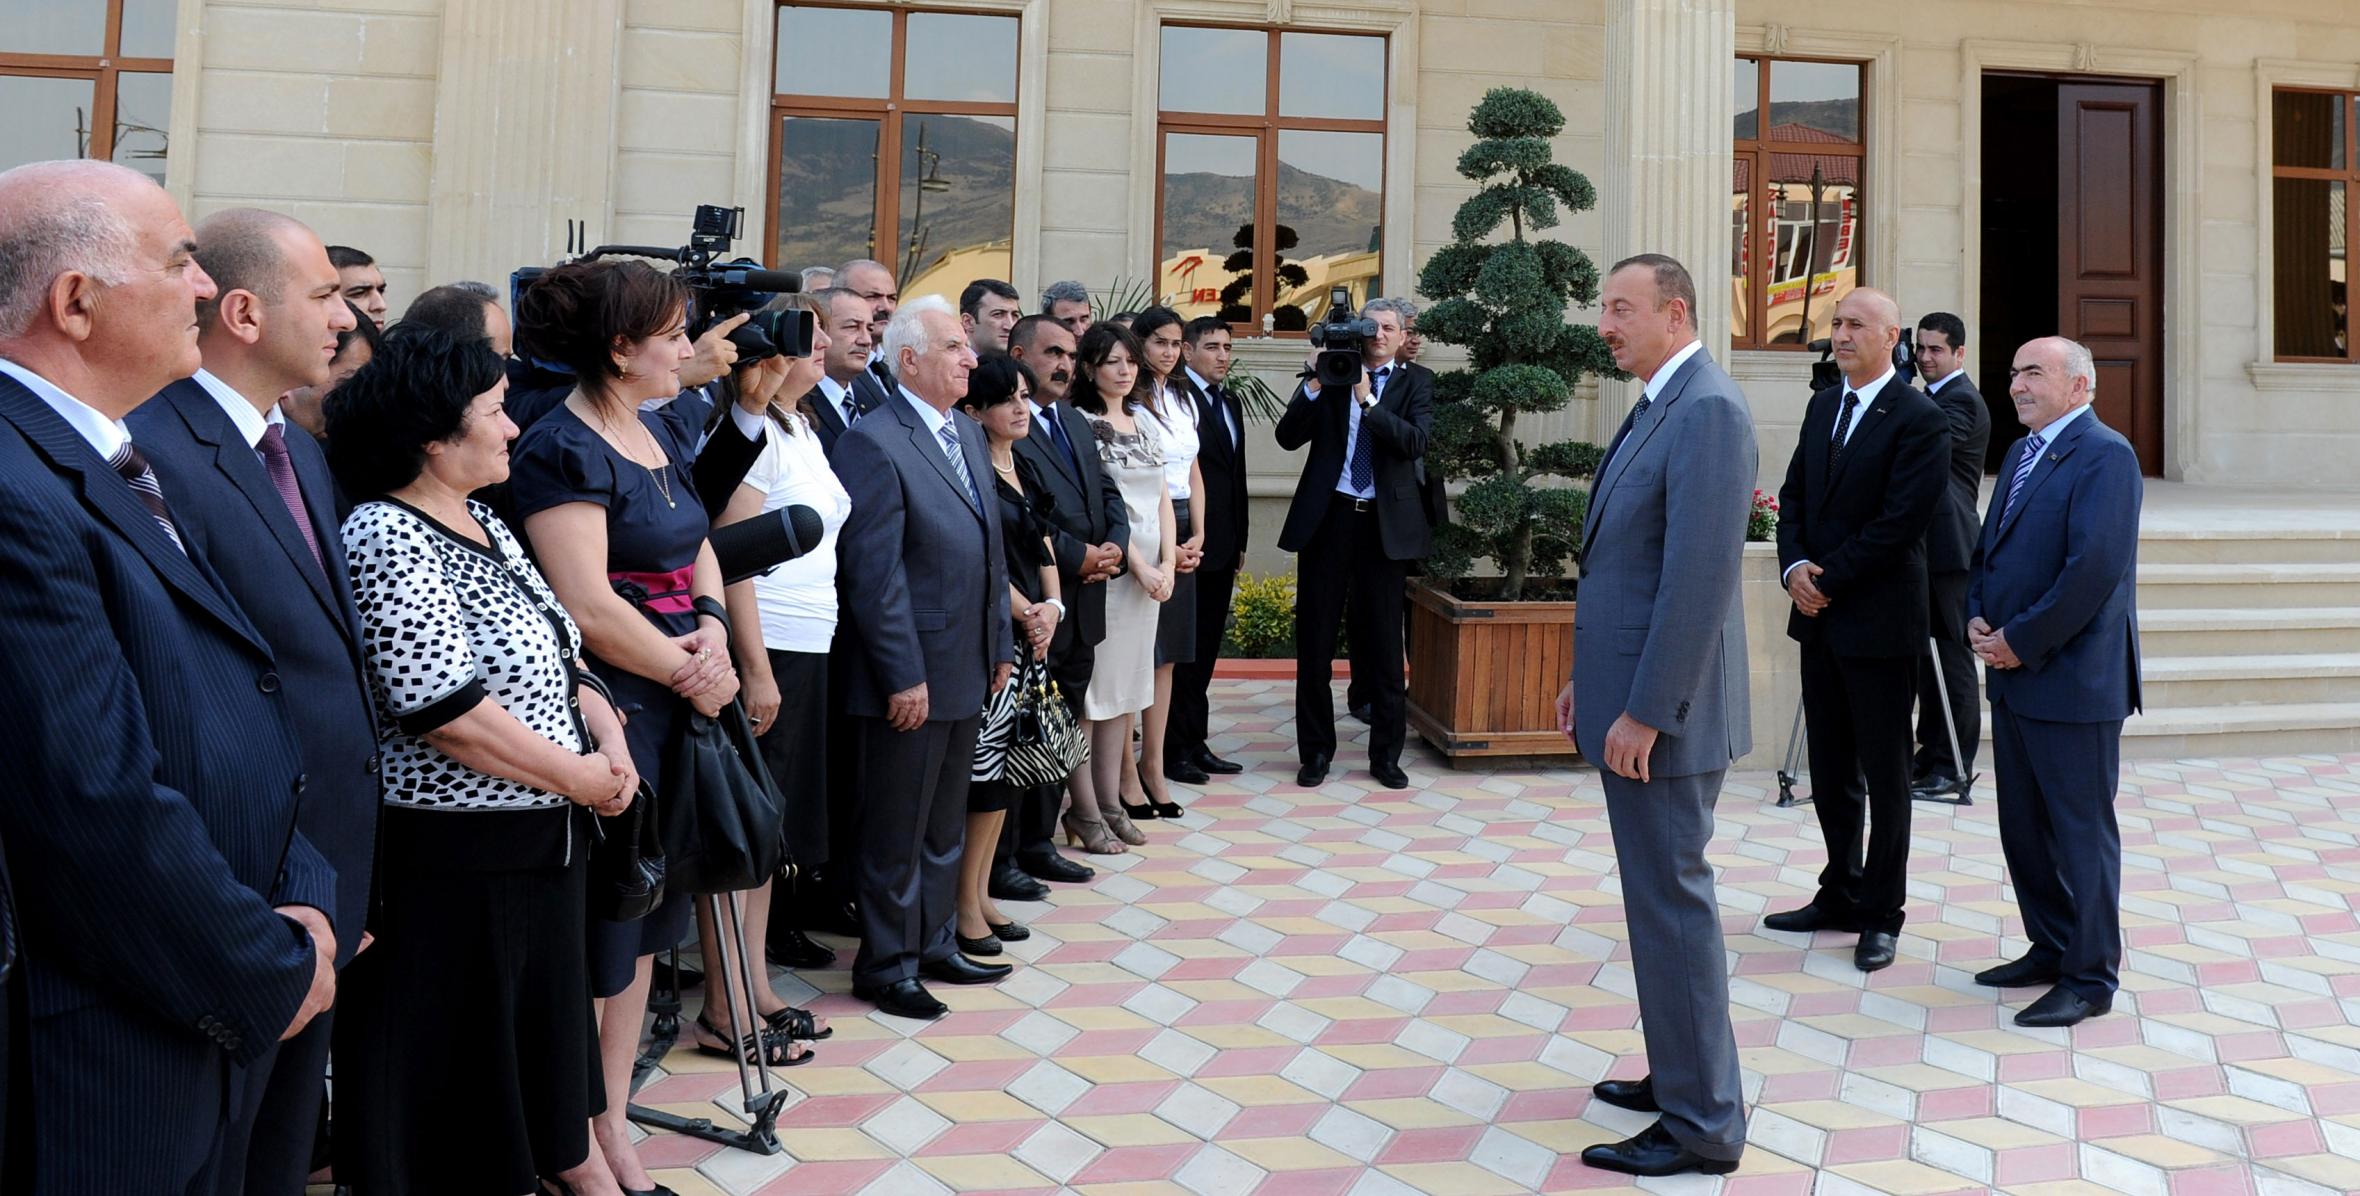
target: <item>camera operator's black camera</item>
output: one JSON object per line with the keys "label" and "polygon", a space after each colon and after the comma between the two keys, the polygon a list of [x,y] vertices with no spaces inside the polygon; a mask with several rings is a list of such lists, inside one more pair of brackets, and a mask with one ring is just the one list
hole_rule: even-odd
{"label": "camera operator's black camera", "polygon": [[1339,286],[1331,289],[1328,312],[1322,321],[1307,329],[1311,342],[1321,350],[1315,361],[1314,376],[1322,389],[1338,386],[1349,389],[1357,385],[1362,376],[1367,343],[1378,331],[1373,319],[1357,316],[1352,307],[1349,289]]}
{"label": "camera operator's black camera", "polygon": [[[591,261],[610,255],[647,257],[681,263],[672,274],[691,290],[688,333],[693,339],[741,312],[751,317],[729,335],[742,366],[775,356],[806,357],[812,353],[816,322],[814,314],[806,310],[760,311],[776,294],[801,290],[799,273],[767,270],[751,259],[719,260],[741,234],[744,209],[700,204],[694,214],[689,245],[677,248],[630,245],[602,245],[586,250],[576,261]],[[543,272],[538,266],[517,270],[512,277],[512,300]],[[574,247],[574,229],[569,221],[568,248]]]}

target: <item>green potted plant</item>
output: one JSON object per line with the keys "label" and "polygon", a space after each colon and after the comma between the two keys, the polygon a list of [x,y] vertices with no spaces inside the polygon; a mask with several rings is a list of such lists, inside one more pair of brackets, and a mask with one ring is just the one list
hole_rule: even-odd
{"label": "green potted plant", "polygon": [[[1554,699],[1571,666],[1572,584],[1564,575],[1579,546],[1589,478],[1599,464],[1599,446],[1572,440],[1528,445],[1519,435],[1519,420],[1564,409],[1583,373],[1614,374],[1610,358],[1594,327],[1566,322],[1567,305],[1594,302],[1600,275],[1588,256],[1569,243],[1530,236],[1558,224],[1561,212],[1592,208],[1596,192],[1582,174],[1552,161],[1550,141],[1565,125],[1560,108],[1534,90],[1496,87],[1474,107],[1467,125],[1474,138],[1456,168],[1480,187],[1455,213],[1452,240],[1425,263],[1418,289],[1436,302],[1417,321],[1425,340],[1466,348],[1467,366],[1440,374],[1426,468],[1464,485],[1451,501],[1451,517],[1438,528],[1423,580],[1412,585],[1410,719],[1425,738],[1450,758],[1565,755],[1573,750],[1555,728]],[[1498,572],[1475,575],[1485,563]]]}

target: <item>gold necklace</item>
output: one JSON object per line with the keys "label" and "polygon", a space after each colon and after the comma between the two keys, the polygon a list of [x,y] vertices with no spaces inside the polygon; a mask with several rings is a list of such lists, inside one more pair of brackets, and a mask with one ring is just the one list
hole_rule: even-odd
{"label": "gold necklace", "polygon": [[[648,466],[641,462],[634,461],[650,474],[666,504],[668,509],[676,509],[677,505],[668,483],[668,462],[660,466]],[[639,432],[653,454],[661,457],[665,455],[661,446],[646,427],[634,418],[630,422]],[[592,408],[598,413],[600,431],[607,433],[611,439],[620,439],[617,429],[607,422],[606,414],[603,409]]]}

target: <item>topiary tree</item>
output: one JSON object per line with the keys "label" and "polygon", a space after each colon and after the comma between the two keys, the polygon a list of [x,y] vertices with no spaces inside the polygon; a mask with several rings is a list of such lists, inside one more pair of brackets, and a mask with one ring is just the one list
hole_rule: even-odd
{"label": "topiary tree", "polygon": [[[1611,358],[1594,327],[1565,323],[1566,304],[1595,302],[1599,271],[1585,253],[1561,240],[1527,240],[1527,234],[1557,225],[1560,210],[1583,211],[1595,205],[1595,190],[1583,175],[1551,160],[1550,139],[1564,127],[1561,110],[1533,90],[1495,87],[1474,108],[1467,126],[1476,139],[1458,160],[1458,173],[1482,185],[1454,214],[1452,242],[1431,256],[1420,275],[1419,290],[1437,301],[1420,316],[1417,329],[1426,340],[1466,347],[1469,367],[1441,374],[1427,458],[1429,468],[1471,482],[1453,502],[1453,517],[1438,530],[1426,570],[1437,577],[1464,578],[1478,558],[1490,558],[1503,572],[1496,598],[1519,600],[1531,578],[1559,578],[1577,546],[1586,505],[1585,489],[1535,483],[1546,477],[1574,481],[1594,473],[1601,450],[1583,441],[1527,446],[1516,437],[1519,417],[1562,410],[1583,372],[1612,374]],[[1507,240],[1492,239],[1506,225]]]}

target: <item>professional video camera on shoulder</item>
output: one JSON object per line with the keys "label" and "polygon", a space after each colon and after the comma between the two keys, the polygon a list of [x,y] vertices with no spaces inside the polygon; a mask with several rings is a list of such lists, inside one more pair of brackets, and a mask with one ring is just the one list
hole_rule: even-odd
{"label": "professional video camera on shoulder", "polygon": [[[607,256],[636,256],[680,263],[673,273],[692,293],[688,332],[693,339],[741,312],[751,317],[728,336],[738,350],[737,363],[742,366],[775,356],[804,357],[812,352],[816,317],[809,310],[761,311],[777,293],[799,291],[801,285],[798,273],[765,269],[750,259],[721,260],[741,234],[744,209],[701,204],[695,211],[689,244],[676,248],[633,245],[600,245],[568,260],[588,262]],[[544,270],[527,266],[513,273],[512,294],[520,294]],[[575,228],[568,226],[568,250],[575,245]]]}
{"label": "professional video camera on shoulder", "polygon": [[1321,322],[1310,327],[1308,333],[1310,341],[1320,349],[1313,366],[1313,375],[1321,388],[1342,387],[1348,390],[1358,384],[1362,376],[1367,342],[1376,336],[1378,330],[1374,320],[1355,314],[1348,287],[1339,286],[1331,288],[1328,312]]}

